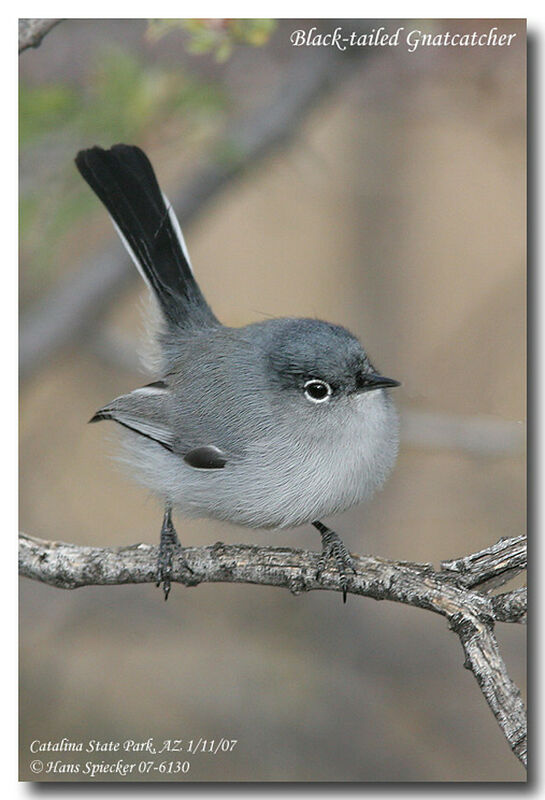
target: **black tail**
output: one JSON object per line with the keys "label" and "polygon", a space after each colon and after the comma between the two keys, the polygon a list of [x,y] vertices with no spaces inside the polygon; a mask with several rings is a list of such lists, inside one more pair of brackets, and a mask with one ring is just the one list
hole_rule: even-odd
{"label": "black tail", "polygon": [[139,147],[117,144],[109,150],[96,147],[80,151],[75,160],[80,173],[106,207],[128,251],[140,272],[154,293],[169,324],[178,327],[190,325],[217,325],[218,321],[206,302],[194,277],[182,233],[174,212],[161,191],[149,159]]}

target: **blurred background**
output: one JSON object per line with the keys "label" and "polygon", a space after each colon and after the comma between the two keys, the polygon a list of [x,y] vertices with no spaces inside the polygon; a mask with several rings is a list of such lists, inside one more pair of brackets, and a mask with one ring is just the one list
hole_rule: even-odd
{"label": "blurred background", "polygon": [[[395,395],[402,415],[402,444],[398,464],[385,489],[368,504],[329,521],[353,552],[431,563],[472,552],[525,530],[525,25],[517,20],[340,21],[345,30],[397,29],[517,32],[510,48],[370,47],[343,52],[290,45],[293,29],[334,30],[335,20],[65,20],[20,58],[20,290],[21,305],[20,528],[32,536],[100,546],[158,541],[162,512],[159,502],[132,483],[115,459],[118,430],[85,423],[104,402],[152,379],[139,364],[147,293],[125,256],[105,212],[76,171],[72,160],[79,148],[125,141],[144,147],[181,218],[199,283],[220,320],[232,326],[273,316],[315,316],[345,325],[360,337],[380,370],[404,382]],[[28,745],[33,739],[238,739],[233,753],[193,755],[188,781],[519,781],[525,778],[469,671],[463,669],[463,652],[442,617],[399,605],[323,592],[295,597],[275,588],[228,585],[175,586],[166,605],[155,586],[87,587],[70,592],[22,579],[20,609],[21,779],[30,780]],[[213,522],[176,520],[183,543],[243,542],[319,549],[319,537],[311,527],[269,534]],[[501,624],[496,630],[512,679],[525,691],[525,630]]]}

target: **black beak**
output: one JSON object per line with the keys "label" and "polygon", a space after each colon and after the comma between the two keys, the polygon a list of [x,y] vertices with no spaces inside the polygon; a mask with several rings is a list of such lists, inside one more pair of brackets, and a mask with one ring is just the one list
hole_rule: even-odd
{"label": "black beak", "polygon": [[398,387],[402,384],[397,380],[373,373],[369,373],[362,375],[358,378],[357,387],[357,391],[362,392],[370,391],[382,388],[389,388]]}

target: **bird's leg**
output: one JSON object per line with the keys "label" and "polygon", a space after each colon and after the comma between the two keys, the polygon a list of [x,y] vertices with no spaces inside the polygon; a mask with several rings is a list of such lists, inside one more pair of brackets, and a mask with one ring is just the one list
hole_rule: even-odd
{"label": "bird's leg", "polygon": [[316,577],[318,580],[323,571],[329,558],[334,557],[340,577],[340,583],[343,594],[343,602],[346,603],[347,591],[347,585],[346,570],[350,570],[356,573],[355,565],[353,560],[345,545],[337,533],[336,533],[318,521],[311,523],[321,533],[322,547],[322,553],[319,562]]}
{"label": "bird's leg", "polygon": [[[160,537],[159,555],[158,562],[158,574],[157,587],[163,584],[164,598],[166,602],[170,591],[173,553],[178,553],[181,549],[181,544],[171,519],[172,508],[170,503],[166,503]],[[185,567],[191,572],[193,572],[186,562]]]}

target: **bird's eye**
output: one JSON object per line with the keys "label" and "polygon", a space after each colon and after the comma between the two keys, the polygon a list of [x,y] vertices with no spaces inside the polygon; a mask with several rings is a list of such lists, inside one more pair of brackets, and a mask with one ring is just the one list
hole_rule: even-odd
{"label": "bird's eye", "polygon": [[332,393],[331,387],[327,382],[316,379],[311,379],[304,384],[304,389],[305,397],[310,401],[316,403],[321,403],[329,399]]}

